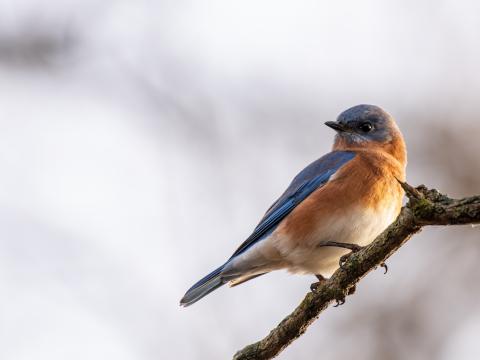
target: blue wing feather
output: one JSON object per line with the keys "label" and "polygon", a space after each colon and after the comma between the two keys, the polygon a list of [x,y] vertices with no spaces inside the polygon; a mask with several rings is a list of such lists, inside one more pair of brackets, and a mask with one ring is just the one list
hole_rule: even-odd
{"label": "blue wing feather", "polygon": [[330,178],[334,174],[344,165],[355,157],[355,153],[350,151],[334,151],[317,160],[308,166],[296,176],[283,195],[272,205],[253,232],[247,239],[235,252],[230,259],[242,253],[256,243],[272,233],[281,221],[299,204],[317,189],[325,184]]}
{"label": "blue wing feather", "polygon": [[223,285],[231,279],[222,275],[223,270],[230,260],[242,253],[255,244],[263,239],[275,230],[278,225],[291,211],[314,191],[328,182],[331,176],[337,172],[341,167],[350,161],[355,157],[355,153],[348,151],[334,151],[322,157],[308,166],[296,176],[283,195],[272,205],[248,239],[239,247],[227,262],[200,280],[190,288],[181,300],[181,305],[188,306],[194,303],[206,295]]}

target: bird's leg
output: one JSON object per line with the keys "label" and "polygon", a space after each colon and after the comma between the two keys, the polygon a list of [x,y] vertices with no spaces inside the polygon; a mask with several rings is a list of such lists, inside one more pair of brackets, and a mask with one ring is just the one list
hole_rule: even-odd
{"label": "bird's leg", "polygon": [[316,292],[318,289],[327,279],[325,279],[322,275],[318,274],[315,275],[319,281],[311,284],[310,287],[310,288],[312,292]]}
{"label": "bird's leg", "polygon": [[[323,242],[320,246],[328,246],[344,248],[351,250],[351,252],[344,255],[340,257],[339,264],[339,265],[343,270],[343,266],[348,259],[352,254],[357,252],[364,248],[364,247],[354,244],[345,243],[330,241],[325,241],[327,242]],[[387,274],[388,270],[388,265],[384,262],[380,263],[380,267],[384,268],[384,274]]]}
{"label": "bird's leg", "polygon": [[333,241],[325,241],[327,242],[323,242],[320,246],[328,246],[344,248],[351,250],[351,252],[340,257],[339,264],[340,267],[343,268],[343,266],[348,259],[352,254],[357,252],[364,248],[363,247],[359,245],[354,244],[337,242]]}

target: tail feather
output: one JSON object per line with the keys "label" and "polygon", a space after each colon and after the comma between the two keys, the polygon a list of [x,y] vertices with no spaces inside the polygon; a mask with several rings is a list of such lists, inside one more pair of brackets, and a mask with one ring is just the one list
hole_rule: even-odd
{"label": "tail feather", "polygon": [[191,287],[186,293],[180,301],[180,305],[185,307],[190,305],[196,302],[213,291],[225,284],[229,280],[225,279],[222,279],[221,273],[225,265],[224,264],[200,280]]}

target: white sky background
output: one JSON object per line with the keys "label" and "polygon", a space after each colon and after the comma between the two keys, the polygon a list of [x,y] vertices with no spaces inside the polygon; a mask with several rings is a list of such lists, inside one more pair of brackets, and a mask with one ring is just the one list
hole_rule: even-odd
{"label": "white sky background", "polygon": [[[222,288],[188,309],[181,309],[177,302],[191,284],[223,262],[251,231],[260,217],[301,168],[329,150],[333,134],[323,124],[348,107],[364,102],[381,105],[394,114],[405,133],[410,150],[409,181],[414,184],[425,182],[458,197],[480,189],[459,185],[457,179],[478,179],[480,172],[464,158],[439,154],[445,148],[470,154],[478,153],[478,95],[480,91],[480,3],[473,1],[203,1],[136,1],[52,1],[48,3],[0,0],[0,292],[0,359],[225,359],[243,346],[262,337],[302,300],[313,278],[271,274],[234,289]],[[478,228],[425,230],[389,261],[391,272],[385,277],[378,271],[370,275],[341,309],[329,309],[301,339],[281,354],[283,359],[340,359],[354,355],[358,359],[394,359],[477,359],[476,335],[480,324],[479,292],[467,282],[477,282]],[[464,140],[462,149],[430,139],[440,128]],[[60,42],[71,39],[71,46],[41,53],[41,36]],[[452,240],[463,241],[458,250]],[[380,320],[393,319],[386,325]]]}

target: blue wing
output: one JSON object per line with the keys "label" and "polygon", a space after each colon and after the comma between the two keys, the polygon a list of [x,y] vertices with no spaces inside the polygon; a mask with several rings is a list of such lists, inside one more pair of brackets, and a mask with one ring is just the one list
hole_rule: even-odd
{"label": "blue wing", "polygon": [[244,252],[253,245],[274,231],[280,222],[299,204],[317,189],[325,184],[336,171],[355,157],[355,153],[350,151],[335,151],[325,155],[308,166],[297,175],[284,193],[270,208],[264,216],[253,232],[235,252],[230,259]]}

